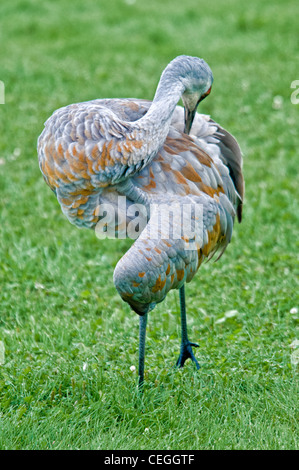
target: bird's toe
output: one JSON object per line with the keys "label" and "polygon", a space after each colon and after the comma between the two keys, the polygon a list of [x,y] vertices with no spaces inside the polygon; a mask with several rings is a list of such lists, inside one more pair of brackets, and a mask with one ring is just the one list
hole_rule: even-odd
{"label": "bird's toe", "polygon": [[200,366],[193,352],[192,347],[198,347],[199,345],[195,343],[192,343],[188,342],[181,347],[180,355],[176,363],[176,367],[182,368],[184,366],[185,362],[187,359],[191,359],[195,364],[197,371],[200,367]]}

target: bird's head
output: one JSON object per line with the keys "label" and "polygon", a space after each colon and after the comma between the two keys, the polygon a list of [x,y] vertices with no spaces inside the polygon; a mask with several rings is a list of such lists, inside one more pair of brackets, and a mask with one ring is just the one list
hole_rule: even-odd
{"label": "bird's head", "polygon": [[172,61],[171,65],[177,72],[183,85],[183,90],[182,99],[185,110],[185,125],[184,132],[188,134],[190,132],[198,104],[210,93],[213,81],[213,75],[211,70],[207,63],[204,60],[197,57],[185,56],[179,56]]}

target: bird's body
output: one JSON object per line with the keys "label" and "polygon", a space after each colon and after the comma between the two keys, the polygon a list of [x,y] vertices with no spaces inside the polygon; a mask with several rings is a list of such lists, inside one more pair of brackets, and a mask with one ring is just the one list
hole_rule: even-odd
{"label": "bird's body", "polygon": [[[126,204],[122,206],[123,214],[117,214],[117,219],[123,221],[126,230],[136,213],[129,208],[138,202],[146,206],[145,226],[138,238],[117,264],[114,274],[114,283],[120,295],[140,316],[144,316],[158,303],[162,301],[171,289],[180,289],[181,294],[185,282],[191,281],[203,260],[209,258],[218,250],[220,255],[230,241],[235,215],[241,220],[242,201],[244,189],[241,152],[235,139],[207,116],[198,114],[192,108],[191,119],[185,104],[193,102],[188,93],[184,95],[185,110],[176,103],[185,90],[182,79],[170,86],[171,78],[178,70],[174,60],[171,72],[166,68],[160,82],[153,102],[133,99],[107,99],[75,104],[59,109],[49,118],[39,139],[38,148],[40,167],[46,181],[55,193],[64,213],[70,221],[79,227],[96,228],[101,219],[101,205],[108,204],[119,212],[118,197],[126,195]],[[209,70],[204,69],[206,81],[200,80],[197,102],[209,93],[212,81]],[[185,222],[190,225],[188,235],[181,229]]]}

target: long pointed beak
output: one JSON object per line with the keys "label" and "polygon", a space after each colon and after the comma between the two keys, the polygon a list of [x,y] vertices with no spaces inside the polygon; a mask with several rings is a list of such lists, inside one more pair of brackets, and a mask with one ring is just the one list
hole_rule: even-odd
{"label": "long pointed beak", "polygon": [[184,109],[184,122],[185,120],[184,132],[185,134],[189,134],[191,130],[192,125],[196,112],[196,108],[192,111],[190,111],[186,106]]}

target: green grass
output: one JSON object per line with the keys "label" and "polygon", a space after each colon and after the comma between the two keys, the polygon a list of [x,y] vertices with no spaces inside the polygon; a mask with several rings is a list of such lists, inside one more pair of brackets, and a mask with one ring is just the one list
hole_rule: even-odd
{"label": "green grass", "polygon": [[[0,339],[6,350],[0,369],[0,449],[298,449],[298,380],[296,368],[299,296],[298,230],[299,222],[298,161],[298,105],[291,104],[291,82],[299,78],[298,1],[240,1],[235,0],[206,2],[195,0],[98,2],[17,0],[0,4],[0,78],[5,84],[6,105],[0,105],[0,238]],[[141,398],[136,391],[138,334],[138,319],[120,299],[113,286],[112,277],[115,264],[130,245],[130,241],[99,241],[92,232],[75,229],[64,217],[54,196],[44,183],[37,164],[36,141],[46,119],[56,108],[72,102],[102,97],[132,96],[152,99],[162,68],[175,56],[182,53],[204,57],[212,68],[215,80],[212,95],[200,105],[201,111],[209,114],[236,136],[243,150],[246,193],[243,224],[236,225],[231,245],[219,262],[204,265],[187,289],[190,338],[201,343],[195,354],[203,367],[197,373],[189,360],[182,371],[173,368],[179,352],[179,309],[177,292],[173,292],[150,314],[147,339],[145,392]],[[233,317],[224,314],[235,309]]]}

